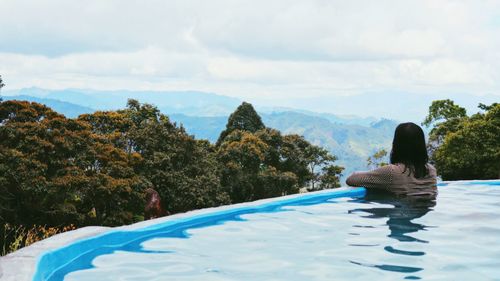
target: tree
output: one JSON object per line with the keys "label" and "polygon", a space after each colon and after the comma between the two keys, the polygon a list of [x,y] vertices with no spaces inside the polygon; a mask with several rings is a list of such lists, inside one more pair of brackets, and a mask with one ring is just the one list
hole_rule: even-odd
{"label": "tree", "polygon": [[467,118],[466,109],[455,104],[452,100],[447,99],[445,100],[434,100],[429,108],[429,113],[422,124],[427,127],[433,127],[430,133],[429,144],[431,152],[438,146],[442,144],[444,138],[449,132],[453,132],[459,129],[459,127],[463,119]]}
{"label": "tree", "polygon": [[[297,176],[292,172],[283,170],[280,163],[279,146],[276,145],[281,143],[281,136],[278,131],[267,129],[258,131],[254,134],[245,131],[237,130],[228,135],[218,149],[218,159],[222,166],[222,184],[230,194],[232,202],[236,203],[255,200],[265,198],[281,196],[298,192]],[[277,157],[272,156],[278,153]]]}
{"label": "tree", "polygon": [[[145,191],[151,188],[158,192],[164,209],[173,213],[208,207],[297,193],[301,187],[311,182],[314,189],[339,187],[338,177],[344,168],[333,165],[335,157],[322,148],[312,145],[299,135],[282,135],[279,131],[265,127],[258,115],[250,104],[244,103],[229,117],[228,125],[219,145],[215,146],[207,141],[195,139],[173,123],[154,106],[129,99],[126,109],[111,111],[101,111],[82,115],[75,119],[69,119],[41,104],[22,101],[8,101],[0,103],[0,219],[8,224],[31,226],[41,224],[49,226],[120,225],[141,220],[144,211]],[[0,230],[5,228],[5,224],[0,224]]]}
{"label": "tree", "polygon": [[1,96],[1,90],[5,85],[3,82],[1,75],[0,76],[0,102],[4,101],[3,100]]}
{"label": "tree", "polygon": [[243,103],[230,116],[225,130],[221,134],[217,143],[218,160],[221,164],[222,172],[221,182],[230,195],[232,202],[241,202],[295,193],[299,192],[298,183],[298,176],[283,166],[283,147],[284,143],[283,137],[279,131],[265,127],[260,117],[255,111],[252,105],[248,103]]}
{"label": "tree", "polygon": [[299,192],[300,187],[310,184],[309,190],[316,190],[326,188],[340,187],[339,176],[344,168],[332,164],[337,159],[323,148],[310,144],[302,136],[294,135],[283,135],[277,130],[266,128],[261,119],[250,104],[244,102],[229,118],[225,131],[221,133],[217,146],[218,159],[221,164],[222,170],[221,182],[230,195],[232,202],[241,202],[296,193]]}
{"label": "tree", "polygon": [[304,153],[305,160],[309,167],[311,176],[310,179],[310,185],[308,188],[309,191],[312,191],[322,189],[321,184],[316,184],[321,182],[323,167],[327,166],[334,162],[337,158],[329,153],[327,150],[321,147],[310,144],[305,150]]}
{"label": "tree", "polygon": [[257,186],[256,192],[257,198],[264,198],[281,196],[298,193],[299,192],[299,188],[297,184],[297,177],[294,173],[288,172],[284,172],[280,171],[273,166],[269,166],[259,172],[258,177]]}
{"label": "tree", "polygon": [[311,172],[309,168],[309,159],[306,154],[308,148],[311,144],[307,141],[301,136],[294,134],[283,136],[283,142],[281,152],[281,164],[282,170],[287,171],[294,173],[297,177],[298,185],[302,187],[308,184],[312,177]]}
{"label": "tree", "polygon": [[218,150],[218,159],[222,166],[222,175],[221,180],[222,184],[229,194],[233,203],[236,203],[260,199],[259,197],[265,198],[266,194],[263,190],[256,191],[260,188],[258,179],[260,170],[265,169],[263,162],[265,158],[265,152],[267,148],[266,144],[252,133],[239,130],[236,130],[227,136],[224,141],[220,146]]}
{"label": "tree", "polygon": [[[282,136],[278,130],[267,128],[259,130],[254,134],[267,145],[267,149],[265,150],[263,163],[264,171],[268,172],[271,171],[270,173],[263,173],[270,182],[264,183],[262,185],[274,190],[276,192],[271,192],[273,196],[279,196],[296,193],[299,191],[299,176],[293,171],[288,169],[284,164],[286,157],[284,148],[286,136]],[[272,178],[268,175],[274,176]]]}
{"label": "tree", "polygon": [[336,188],[340,187],[340,178],[344,169],[344,167],[335,165],[329,165],[322,168],[322,174],[320,177],[320,189],[329,189]]}
{"label": "tree", "polygon": [[86,121],[91,125],[93,132],[104,135],[109,141],[127,153],[133,162],[135,172],[151,182],[155,190],[160,194],[163,208],[172,213],[181,212],[199,208],[218,206],[229,203],[229,196],[222,189],[220,182],[220,177],[213,147],[207,141],[198,141],[186,133],[182,127],[178,128],[154,106],[147,104],[142,104],[135,100],[129,100],[125,110],[106,112],[98,112],[88,115],[82,115],[79,119]]}
{"label": "tree", "polygon": [[485,179],[493,179],[500,178],[500,105],[498,104],[493,106],[483,114],[477,114],[468,119],[464,120],[457,131],[447,134],[441,146],[437,148],[433,156],[436,167],[444,180]]}
{"label": "tree", "polygon": [[250,103],[243,102],[230,116],[225,130],[221,132],[216,144],[218,146],[224,141],[225,137],[232,133],[234,130],[238,130],[247,131],[253,133],[257,131],[265,128],[261,118]]}
{"label": "tree", "polygon": [[373,154],[372,156],[368,157],[367,162],[368,167],[371,168],[376,168],[388,165],[388,163],[384,161],[388,153],[387,152],[385,149],[381,149]]}
{"label": "tree", "polygon": [[484,111],[488,111],[494,108],[498,105],[498,103],[494,103],[490,105],[486,105],[482,103],[479,103],[478,108],[479,108]]}
{"label": "tree", "polygon": [[18,101],[8,101],[0,103],[0,177],[0,193],[5,195],[0,200],[3,207],[1,215],[8,223],[30,225],[40,223],[56,226],[73,224],[79,226],[90,224],[119,225],[135,221],[134,214],[140,213],[143,206],[142,190],[148,186],[148,182],[133,172],[126,154],[109,143],[101,136],[93,134],[87,124],[78,120],[68,119],[41,104]]}
{"label": "tree", "polygon": [[434,126],[439,125],[435,122],[443,121],[445,122],[454,119],[461,119],[467,117],[465,109],[455,104],[452,100],[447,99],[445,100],[439,100],[433,101],[429,109],[429,113],[422,124],[426,126],[430,126],[430,125],[434,124]]}
{"label": "tree", "polygon": [[269,128],[265,128],[259,130],[255,132],[255,136],[261,140],[267,145],[267,149],[265,150],[264,161],[266,165],[270,165],[281,169],[282,154],[283,144],[283,137],[279,131],[274,129]]}
{"label": "tree", "polygon": [[475,114],[469,117],[465,113],[465,109],[455,105],[449,100],[445,102],[439,100],[432,103],[438,108],[431,108],[429,115],[424,123],[429,124],[436,119],[435,116],[442,116],[443,122],[435,124],[435,126],[432,130],[429,138],[429,142],[434,142],[435,145],[431,151],[431,159],[434,163],[438,172],[444,180],[485,179],[492,179],[500,177],[500,105],[496,103],[488,106],[480,103],[479,108],[485,112]]}

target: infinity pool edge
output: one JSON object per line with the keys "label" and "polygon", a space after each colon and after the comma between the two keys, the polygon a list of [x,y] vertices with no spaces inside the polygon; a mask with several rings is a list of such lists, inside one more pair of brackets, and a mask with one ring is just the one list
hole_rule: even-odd
{"label": "infinity pool edge", "polygon": [[[334,198],[347,197],[360,197],[364,195],[365,189],[360,187],[354,188],[343,187],[340,188],[285,196],[265,199],[255,201],[209,208],[201,209],[131,224],[118,227],[103,227],[93,226],[85,227],[56,235],[33,244],[8,255],[0,258],[0,280],[5,281],[32,280],[37,281],[42,280],[46,280],[43,273],[49,272],[57,270],[61,266],[54,268],[40,268],[42,261],[55,253],[60,254],[72,246],[79,244],[118,232],[132,232],[163,227],[167,224],[174,225],[179,222],[202,217],[209,219],[213,216],[236,210],[250,209],[272,205],[277,207],[326,196]],[[72,261],[68,260],[64,265]]]}

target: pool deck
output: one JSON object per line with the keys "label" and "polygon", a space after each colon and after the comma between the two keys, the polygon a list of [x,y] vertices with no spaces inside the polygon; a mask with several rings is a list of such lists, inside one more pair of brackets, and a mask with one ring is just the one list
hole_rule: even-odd
{"label": "pool deck", "polygon": [[[96,236],[112,230],[125,230],[129,231],[141,229],[166,222],[194,216],[207,214],[244,207],[250,207],[259,206],[270,202],[285,201],[306,195],[304,194],[295,194],[286,196],[266,199],[250,202],[196,210],[150,220],[139,222],[134,224],[111,228],[107,227],[92,226],[80,228],[75,230],[55,235],[0,258],[0,281],[24,281],[33,280],[39,258],[44,254],[49,251],[69,245],[77,241]],[[312,195],[319,195],[333,193],[346,193],[360,188],[339,188],[306,193]]]}

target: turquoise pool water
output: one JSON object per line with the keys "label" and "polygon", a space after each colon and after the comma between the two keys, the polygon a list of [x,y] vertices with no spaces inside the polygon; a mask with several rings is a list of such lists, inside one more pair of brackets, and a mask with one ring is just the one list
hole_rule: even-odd
{"label": "turquoise pool water", "polygon": [[97,248],[85,255],[78,257],[54,274],[48,279],[73,281],[82,280],[223,280],[455,280],[500,280],[500,181],[476,182],[441,184],[437,201],[419,200],[396,200],[384,195],[352,193],[353,197],[339,198],[320,197],[315,200],[292,201],[287,204],[280,204],[198,221],[190,226],[171,228],[160,227],[140,237],[114,247]]}

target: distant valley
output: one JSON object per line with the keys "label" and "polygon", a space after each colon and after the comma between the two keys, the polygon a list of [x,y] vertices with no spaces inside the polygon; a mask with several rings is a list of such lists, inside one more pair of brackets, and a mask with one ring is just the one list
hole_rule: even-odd
{"label": "distant valley", "polygon": [[[346,168],[344,172],[344,176],[356,170],[367,170],[366,159],[376,151],[382,148],[389,150],[391,145],[394,130],[398,123],[392,120],[382,119],[367,126],[363,125],[351,124],[334,123],[323,117],[307,115],[303,113],[290,111],[285,112],[265,113],[259,112],[266,126],[277,129],[286,134],[299,134],[304,136],[308,140],[314,144],[322,146],[326,148],[339,158],[338,163]],[[225,126],[227,120],[227,116],[215,117],[196,117],[179,114],[168,115],[172,121],[182,125],[189,133],[194,135],[198,138],[207,139],[214,143]]]}
{"label": "distant valley", "polygon": [[[67,116],[73,118],[84,113],[89,113],[99,110],[113,110],[124,108],[128,98],[134,98],[140,101],[154,104],[174,122],[184,127],[188,133],[199,139],[207,139],[214,143],[225,126],[229,114],[234,111],[241,101],[234,98],[208,93],[190,91],[186,92],[91,91],[87,90],[62,90],[54,91],[35,88],[29,88],[16,91],[6,92],[3,97],[6,101],[10,99],[27,100],[42,103]],[[397,122],[393,120],[350,116],[339,116],[332,114],[282,108],[262,107],[256,106],[266,126],[277,129],[286,134],[300,134],[313,143],[325,147],[339,158],[338,163],[346,168],[343,175],[349,175],[353,170],[367,169],[366,159],[376,151],[382,148],[389,149]]]}

